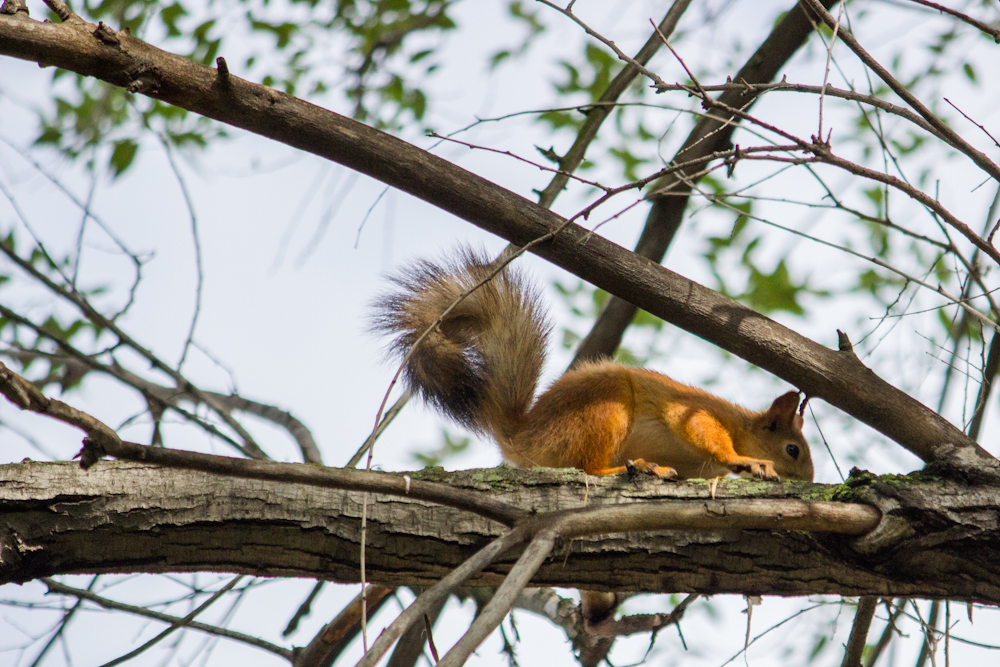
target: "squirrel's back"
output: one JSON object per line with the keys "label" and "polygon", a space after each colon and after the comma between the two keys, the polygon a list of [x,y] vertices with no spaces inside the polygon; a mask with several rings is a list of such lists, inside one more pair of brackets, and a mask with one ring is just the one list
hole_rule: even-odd
{"label": "squirrel's back", "polygon": [[[410,354],[403,373],[407,384],[449,417],[479,433],[490,434],[500,443],[519,428],[533,401],[544,360],[549,326],[535,289],[517,271],[508,266],[484,284],[474,289],[495,270],[494,263],[483,254],[465,247],[453,260],[440,262],[418,261],[391,279],[397,289],[379,298],[375,305],[374,330],[393,336],[390,351],[401,360]],[[463,294],[472,290],[466,297],[444,314]]]}

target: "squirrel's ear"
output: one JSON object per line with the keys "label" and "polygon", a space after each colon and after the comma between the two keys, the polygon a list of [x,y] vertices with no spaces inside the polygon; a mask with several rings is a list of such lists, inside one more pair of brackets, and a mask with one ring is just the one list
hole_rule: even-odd
{"label": "squirrel's ear", "polygon": [[771,427],[775,427],[779,424],[794,427],[796,426],[796,417],[802,418],[798,415],[799,399],[799,392],[795,391],[790,391],[783,395],[776,398],[767,412],[767,420]]}

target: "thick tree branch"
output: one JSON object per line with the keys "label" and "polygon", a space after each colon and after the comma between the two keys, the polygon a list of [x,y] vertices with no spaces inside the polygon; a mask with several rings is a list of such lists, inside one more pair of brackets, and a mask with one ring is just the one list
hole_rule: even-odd
{"label": "thick tree branch", "polygon": [[[115,41],[93,35],[93,26],[41,23],[0,15],[0,53],[65,68],[135,90],[201,114],[330,159],[397,187],[521,246],[567,224],[563,218],[519,196],[398,139],[279,92],[210,69],[155,48],[123,32],[114,33]],[[946,420],[876,376],[848,351],[833,351],[807,339],[744,306],[637,256],[591,232],[572,224],[532,251],[609,292],[627,296],[632,303],[793,383],[813,397],[823,399],[882,432],[927,461],[941,460],[966,469],[968,473],[996,477],[995,460]]]}
{"label": "thick tree branch", "polygon": [[[721,481],[713,499],[707,481],[672,483],[616,477],[585,480],[579,471],[528,471],[497,469],[484,471],[411,473],[412,482],[449,487],[455,494],[473,493],[538,513],[541,523],[530,522],[511,532],[498,523],[469,512],[403,495],[378,495],[368,509],[368,573],[376,584],[435,585],[419,598],[427,609],[460,585],[499,586],[525,539],[545,528],[560,534],[560,545],[532,579],[533,585],[658,592],[776,594],[822,594],[934,597],[1000,603],[1000,529],[991,522],[991,508],[1000,505],[1000,489],[937,481],[856,477],[838,492],[880,505],[883,517],[867,506],[803,500],[830,495],[834,488],[802,483],[775,484],[738,480]],[[44,576],[74,573],[213,571],[269,576],[299,576],[345,582],[357,582],[362,493],[291,482],[242,478],[126,462],[100,462],[86,472],[73,464],[28,462],[0,467],[0,582],[21,582]],[[853,534],[879,526],[863,538],[798,531],[830,529],[837,515],[846,518]],[[491,552],[463,569],[458,566],[499,537]],[[407,627],[397,626],[387,639],[386,650]],[[394,478],[405,485],[404,475],[365,475],[371,478]],[[423,618],[419,606],[411,621]]]}

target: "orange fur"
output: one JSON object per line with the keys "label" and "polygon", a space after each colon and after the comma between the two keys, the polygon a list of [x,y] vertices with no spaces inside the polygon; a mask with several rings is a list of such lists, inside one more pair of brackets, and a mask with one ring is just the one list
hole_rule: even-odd
{"label": "orange fur", "polygon": [[[672,467],[681,478],[713,477],[729,473],[746,473],[765,479],[790,478],[812,480],[813,469],[808,447],[801,431],[801,417],[797,414],[798,398],[794,392],[781,397],[767,410],[754,413],[699,389],[678,383],[659,373],[606,361],[589,363],[564,375],[536,400],[535,405],[524,414],[514,434],[497,440],[506,459],[519,466],[576,467],[594,475],[623,472],[628,461],[642,462],[639,468],[665,477],[664,467]],[[795,444],[798,455],[793,457],[785,448]]]}
{"label": "orange fur", "polygon": [[[767,410],[751,411],[696,388],[681,384],[659,373],[606,361],[592,362],[566,373],[532,403],[540,374],[549,327],[536,295],[520,276],[508,268],[470,294],[434,327],[435,322],[460,294],[481,282],[493,270],[491,261],[467,249],[451,264],[418,263],[394,281],[400,289],[378,301],[375,328],[394,335],[393,350],[402,357],[425,331],[429,333],[412,352],[406,368],[406,380],[432,404],[457,421],[496,440],[506,460],[517,466],[575,467],[596,475],[623,473],[628,467],[661,477],[706,478],[735,473],[771,480],[781,477],[812,481],[814,468],[803,432],[797,391],[778,397]],[[614,594],[582,591],[588,618],[598,620],[614,611]]]}
{"label": "orange fur", "polygon": [[752,412],[704,391],[677,382],[662,374],[606,361],[590,362],[566,373],[532,403],[541,370],[549,327],[537,296],[523,278],[508,268],[473,291],[434,327],[434,323],[462,292],[472,289],[492,272],[492,262],[467,249],[451,264],[417,263],[395,281],[400,290],[377,303],[376,328],[395,335],[393,351],[404,356],[426,330],[428,334],[411,354],[406,370],[407,382],[435,406],[460,423],[496,439],[506,460],[517,466],[576,467],[594,475],[622,472],[630,461],[638,470],[662,476],[715,477],[732,472],[772,480],[784,477],[811,481],[814,469],[804,436],[797,392],[781,395],[767,410]]}

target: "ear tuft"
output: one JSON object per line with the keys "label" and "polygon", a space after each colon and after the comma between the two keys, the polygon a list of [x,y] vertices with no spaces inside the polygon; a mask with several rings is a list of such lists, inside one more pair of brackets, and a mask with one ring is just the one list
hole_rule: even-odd
{"label": "ear tuft", "polygon": [[776,398],[770,407],[767,412],[767,419],[770,424],[774,425],[781,424],[792,427],[799,407],[799,392],[795,391],[790,391]]}

